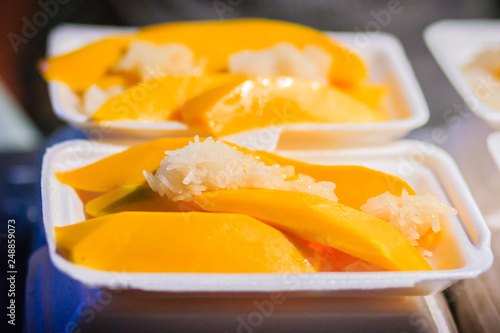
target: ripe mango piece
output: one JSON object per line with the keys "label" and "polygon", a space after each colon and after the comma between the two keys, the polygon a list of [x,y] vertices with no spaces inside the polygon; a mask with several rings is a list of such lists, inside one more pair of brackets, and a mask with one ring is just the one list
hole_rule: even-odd
{"label": "ripe mango piece", "polygon": [[327,245],[353,256],[388,270],[399,271],[409,271],[432,270],[429,264],[418,251],[390,224],[363,212],[324,198],[313,195],[298,192],[262,189],[237,189],[235,190],[222,190],[204,193],[194,197],[194,202],[206,211],[245,214],[266,222],[280,230],[305,240],[316,242]]}
{"label": "ripe mango piece", "polygon": [[214,88],[234,80],[237,76],[226,74],[213,74],[215,75],[193,76],[183,76],[156,78],[150,80],[144,83],[136,84],[119,95],[111,98],[102,105],[93,116],[94,120],[101,121],[128,120],[151,121],[170,121],[175,111],[186,101],[202,93],[209,91]]}
{"label": "ripe mango piece", "polygon": [[77,91],[84,91],[104,77],[111,68],[115,65],[126,50],[130,40],[131,36],[127,35],[103,39],[85,46],[72,52],[58,56],[43,60],[40,64],[40,69],[43,76],[46,81],[61,81]]}
{"label": "ripe mango piece", "polygon": [[257,151],[260,156],[265,157],[282,166],[290,165],[294,166],[296,175],[300,173],[313,177],[317,181],[329,181],[336,184],[335,193],[339,200],[338,202],[358,210],[369,199],[389,191],[388,192],[394,195],[400,196],[403,189],[406,189],[410,195],[415,195],[416,193],[407,182],[399,177],[366,167],[355,165],[322,165],[312,164],[287,158],[265,151]]}
{"label": "ripe mango piece", "polygon": [[193,211],[194,207],[188,203],[180,201],[175,202],[171,200],[166,196],[161,196],[156,192],[152,191],[149,185],[133,185],[121,187],[105,193],[87,202],[85,209],[88,214],[94,217],[99,217],[105,215],[121,212],[128,211],[184,212]]}
{"label": "ripe mango piece", "polygon": [[[94,192],[104,192],[113,190],[122,186],[143,184],[146,182],[143,174],[143,170],[150,172],[154,171],[159,167],[161,162],[166,155],[165,151],[173,150],[182,148],[195,140],[191,137],[185,138],[165,138],[152,141],[146,143],[131,147],[119,153],[111,155],[98,161],[80,168],[66,171],[57,172],[56,176],[59,181],[76,189]],[[268,165],[275,164],[270,158],[260,156],[255,152],[231,143],[228,144],[236,147],[245,154],[252,153],[261,161]],[[205,138],[200,138],[201,142]]]}
{"label": "ripe mango piece", "polygon": [[186,102],[181,110],[183,121],[189,126],[199,128],[213,135],[219,136],[252,129],[281,124],[296,123],[364,123],[384,121],[388,118],[383,112],[373,109],[336,89],[313,81],[288,77],[256,77],[239,82],[235,80],[229,84],[223,85],[198,96]]}
{"label": "ripe mango piece", "polygon": [[314,242],[305,242],[307,246],[314,250],[321,263],[322,271],[337,272],[354,271],[358,272],[363,271],[384,271],[380,267],[366,262],[340,251],[329,246]]}
{"label": "ripe mango piece", "polygon": [[[164,138],[133,147],[119,153],[78,169],[56,173],[59,181],[76,189],[98,192],[105,192],[122,186],[143,184],[145,181],[142,173],[143,169],[149,172],[156,170],[165,156],[165,151],[182,148],[194,139],[191,138]],[[403,180],[399,177],[361,166],[349,165],[316,165],[290,159],[268,152],[250,150],[228,142],[244,154],[252,154],[265,164],[270,166],[277,163],[283,166],[290,165],[294,166],[296,172],[311,176],[318,181],[333,181],[337,186],[335,192],[341,203],[356,209],[360,208],[368,199],[386,192],[399,196],[404,188],[413,196],[416,192]]]}
{"label": "ripe mango piece", "polygon": [[157,25],[141,29],[137,35],[137,39],[151,41],[158,44],[171,43],[181,43],[188,47],[200,58],[205,58],[207,72],[228,70],[228,57],[233,54],[245,50],[262,50],[273,46],[280,42],[286,41],[301,49],[308,45],[315,45],[324,49],[332,58],[332,67],[329,75],[331,83],[349,83],[359,81],[367,76],[366,64],[353,52],[320,31],[304,26],[288,22],[262,19],[239,19],[235,20],[190,22],[169,23]]}
{"label": "ripe mango piece", "polygon": [[343,92],[357,100],[367,105],[371,108],[375,109],[380,106],[381,101],[384,96],[387,92],[387,86],[382,84],[378,84],[367,82],[352,83],[354,84],[344,85],[338,86],[339,90]]}
{"label": "ripe mango piece", "polygon": [[109,191],[121,186],[130,185],[136,185],[145,183],[143,171],[151,172],[155,170],[159,167],[161,161],[165,156],[165,151],[178,149],[187,145],[193,138],[165,138],[152,141],[132,147],[122,152],[107,157],[96,162],[80,168],[56,173],[57,179],[62,183],[77,189],[96,192],[102,192]]}
{"label": "ripe mango piece", "polygon": [[114,73],[112,74],[107,74],[100,78],[95,84],[99,87],[105,89],[114,86],[127,87],[135,84],[139,81],[134,75],[130,75],[127,73]]}
{"label": "ripe mango piece", "polygon": [[316,272],[320,267],[315,267],[308,261],[308,257],[313,258],[313,252],[299,244],[297,246],[278,230],[248,216],[233,214],[191,213],[126,212],[93,219],[67,226],[55,228],[57,251],[64,257],[75,264],[99,270],[121,272],[174,272],[197,273],[297,273]]}
{"label": "ripe mango piece", "polygon": [[131,33],[121,36],[106,38],[90,44],[67,54],[46,59],[41,62],[40,69],[44,78],[48,81],[56,80],[64,82],[77,91],[84,91],[95,83],[116,65],[119,59],[125,52],[130,42],[134,40],[142,40],[151,41],[158,44],[175,43],[183,44],[192,50],[198,60],[202,59],[205,64],[207,73],[227,71],[228,67],[228,57],[233,54],[245,50],[262,50],[273,46],[280,42],[286,41],[301,49],[308,45],[315,45],[324,49],[332,58],[332,66],[329,77],[331,82],[337,84],[343,84],[357,82],[366,77],[367,73],[366,65],[357,55],[347,48],[334,41],[323,33],[311,28],[291,23],[261,19],[245,19],[239,20],[169,23],[144,28],[135,33]]}
{"label": "ripe mango piece", "polygon": [[[172,150],[181,148],[187,145],[193,138],[164,138],[132,147],[122,152],[113,155],[81,168],[57,173],[59,181],[74,188],[94,192],[103,192],[112,190],[122,186],[143,184],[145,180],[142,171],[152,172],[158,168],[166,150]],[[296,174],[301,173],[312,177],[319,181],[333,181],[336,185],[335,192],[341,203],[357,209],[369,199],[388,191],[392,194],[399,196],[404,188],[412,195],[417,193],[403,180],[399,177],[361,166],[349,165],[316,165],[286,158],[269,152],[250,150],[228,142],[244,154],[252,154],[265,164],[269,166],[277,163],[283,166],[292,165],[295,169]]]}

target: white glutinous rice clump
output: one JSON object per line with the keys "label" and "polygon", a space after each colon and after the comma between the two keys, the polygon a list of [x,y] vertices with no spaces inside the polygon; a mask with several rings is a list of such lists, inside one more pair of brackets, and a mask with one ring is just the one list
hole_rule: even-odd
{"label": "white glutinous rice clump", "polygon": [[101,88],[96,85],[93,85],[85,91],[82,97],[81,102],[81,112],[91,117],[108,99],[109,99],[118,95],[123,92],[123,87],[119,86],[113,86],[106,88]]}
{"label": "white glutinous rice clump", "polygon": [[317,182],[311,177],[299,174],[296,180],[286,180],[295,175],[293,166],[281,166],[277,164],[268,167],[251,154],[245,154],[219,140],[215,141],[211,138],[207,138],[204,142],[200,142],[198,136],[184,148],[166,152],[167,155],[162,161],[160,166],[154,175],[145,171],[144,174],[152,190],[158,192],[161,196],[165,195],[175,201],[180,200],[190,201],[192,197],[206,191],[225,189],[250,188],[262,188],[295,191],[317,195],[332,200],[337,201],[334,191],[335,187],[334,183],[323,181]]}
{"label": "white glutinous rice clump", "polygon": [[290,43],[283,42],[269,48],[259,51],[243,51],[232,54],[229,58],[229,71],[234,74],[240,74],[254,76],[288,76],[302,78],[320,82],[327,85],[329,81],[329,74],[332,63],[332,58],[326,51],[319,47],[314,45],[306,45],[302,51]]}
{"label": "white glutinous rice clump", "polygon": [[430,229],[435,232],[440,231],[440,219],[447,213],[457,213],[455,209],[444,204],[439,201],[433,196],[429,194],[421,195],[409,195],[405,188],[400,197],[387,192],[378,196],[371,198],[361,208],[362,211],[388,222],[392,225],[413,245],[418,245],[417,240]]}
{"label": "white glutinous rice clump", "polygon": [[143,81],[156,77],[190,75],[202,75],[204,72],[203,66],[196,63],[193,51],[185,45],[172,43],[160,45],[145,41],[137,41],[130,44],[127,52],[114,68],[115,71],[134,72],[138,73]]}

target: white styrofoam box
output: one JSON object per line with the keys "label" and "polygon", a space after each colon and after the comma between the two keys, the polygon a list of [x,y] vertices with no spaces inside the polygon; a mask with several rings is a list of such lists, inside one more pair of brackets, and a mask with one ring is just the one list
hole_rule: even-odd
{"label": "white styrofoam box", "polygon": [[[390,120],[386,122],[367,124],[295,124],[277,128],[275,127],[252,131],[245,131],[223,139],[251,148],[273,150],[281,133],[279,145],[284,149],[339,147],[387,142],[402,137],[412,130],[424,125],[428,120],[429,112],[423,95],[402,46],[396,38],[390,35],[381,33],[368,33],[360,43],[358,33],[327,33],[337,40],[359,53],[366,61],[371,71],[370,78],[375,82],[386,83],[389,91],[384,107],[390,116]],[[54,81],[49,83],[49,92],[52,105],[56,116],[77,128],[89,130],[103,129],[99,135],[115,138],[125,137],[152,138],[164,136],[189,136],[196,134],[183,123],[170,121],[164,122],[115,121],[98,123],[76,110],[65,87]],[[71,51],[98,39],[114,34],[133,31],[133,28],[123,28],[77,25],[62,25],[51,31],[48,42],[48,55],[53,56]]]}
{"label": "white styrofoam box", "polygon": [[341,295],[424,295],[438,292],[458,280],[477,276],[491,265],[490,233],[464,181],[451,157],[445,152],[434,146],[415,141],[404,141],[382,147],[355,149],[315,151],[278,151],[282,156],[319,164],[353,164],[366,166],[403,177],[419,194],[431,193],[457,209],[458,217],[449,213],[443,226],[445,230],[443,240],[434,251],[434,255],[429,259],[435,270],[418,272],[319,273],[303,274],[198,274],[176,273],[115,273],[95,270],[73,264],[59,255],[56,250],[54,227],[76,223],[84,220],[84,207],[74,190],[58,181],[54,172],[79,167],[126,149],[126,147],[83,140],[75,140],[58,144],[48,149],[44,158],[42,170],[42,185],[43,219],[51,260],[58,269],[84,284],[100,287],[134,289],[165,292],[199,293],[232,292],[250,293],[281,291],[312,295],[336,294]]}
{"label": "white styrofoam box", "polygon": [[424,37],[428,47],[445,74],[472,111],[487,122],[495,129],[500,129],[500,110],[495,110],[485,105],[476,95],[473,88],[467,80],[462,69],[480,53],[496,45],[500,45],[500,20],[445,20],[434,23],[427,27],[424,33]]}
{"label": "white styrofoam box", "polygon": [[489,150],[500,172],[500,132],[494,132],[489,135],[487,141]]}

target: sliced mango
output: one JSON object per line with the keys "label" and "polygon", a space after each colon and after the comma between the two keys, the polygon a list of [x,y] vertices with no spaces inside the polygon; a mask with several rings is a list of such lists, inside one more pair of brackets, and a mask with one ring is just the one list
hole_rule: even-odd
{"label": "sliced mango", "polygon": [[[238,150],[246,154],[251,154],[268,166],[279,164],[283,166],[294,166],[296,174],[300,173],[311,176],[317,181],[330,181],[336,184],[335,194],[339,197],[339,202],[357,210],[371,198],[387,192],[400,196],[404,188],[412,195],[416,194],[409,184],[399,177],[379,171],[361,166],[353,165],[316,165],[290,159],[268,152],[250,150],[233,144],[227,143],[238,148]],[[146,186],[130,186],[118,189],[97,199],[87,208],[87,213],[93,216],[98,216],[115,212],[128,210],[153,211],[178,211],[169,203],[164,202],[169,200],[161,197]],[[139,160],[131,160],[129,165],[142,162]],[[186,206],[181,211],[185,211],[191,208]],[[162,160],[158,160],[158,166]],[[152,200],[150,204],[147,200]]]}
{"label": "sliced mango", "polygon": [[347,83],[356,82],[368,76],[365,63],[354,53],[348,48],[343,46],[325,34],[309,27],[287,22],[262,19],[239,19],[237,20],[168,23],[144,28],[138,32],[137,39],[151,41],[158,44],[171,43],[181,43],[192,49],[197,57],[206,59],[206,71],[222,71],[228,69],[228,57],[233,54],[245,50],[262,50],[273,46],[280,42],[286,41],[301,49],[308,45],[315,45],[324,49],[332,58],[332,66],[329,77],[332,83]]}
{"label": "sliced mango", "polygon": [[313,252],[304,247],[296,246],[279,231],[259,221],[247,216],[234,214],[125,212],[93,219],[67,226],[55,228],[57,251],[64,257],[75,264],[99,270],[121,272],[169,272],[202,273],[298,273],[315,272],[319,267],[314,267],[307,258],[313,258]]}
{"label": "sliced mango", "polygon": [[171,200],[166,196],[161,196],[156,192],[152,191],[149,185],[133,185],[126,186],[113,190],[91,200],[85,205],[85,209],[88,214],[94,217],[99,217],[105,215],[126,211],[175,212],[184,212],[193,211],[194,207],[188,203],[180,201],[175,202]]}
{"label": "sliced mango", "polygon": [[[59,181],[76,189],[94,192],[104,192],[116,189],[122,186],[143,184],[146,182],[142,171],[153,172],[159,167],[161,162],[166,155],[164,151],[176,150],[184,147],[194,140],[191,136],[186,138],[165,138],[152,141],[146,143],[131,147],[119,153],[111,155],[103,159],[77,169],[65,171],[56,172],[56,176]],[[246,154],[252,153],[259,160],[263,162],[267,165],[271,165],[275,163],[272,159],[262,156],[251,150],[244,148],[232,143],[227,144],[237,147],[241,151]],[[203,141],[204,137],[198,140]]]}
{"label": "sliced mango", "polygon": [[97,86],[101,88],[108,88],[114,86],[127,87],[137,83],[138,79],[133,75],[126,73],[114,73],[112,74],[107,74],[100,78],[96,83]]}
{"label": "sliced mango", "polygon": [[[151,172],[156,170],[165,156],[165,151],[176,150],[184,147],[194,140],[191,136],[187,138],[165,138],[152,141],[129,148],[119,153],[111,155],[96,162],[77,169],[57,172],[56,176],[59,181],[76,189],[94,192],[106,192],[123,186],[132,185],[137,185],[145,183],[143,171]],[[229,143],[228,144],[236,147],[241,151],[246,154],[252,153],[259,160],[268,165],[276,163],[271,159],[260,155],[256,152],[239,146],[235,144]],[[205,138],[200,138],[201,142]]]}
{"label": "sliced mango", "polygon": [[352,84],[337,86],[343,92],[357,100],[367,105],[371,108],[375,109],[380,106],[381,101],[384,96],[387,92],[387,86],[382,84],[378,84],[367,82],[360,82]]}
{"label": "sliced mango", "polygon": [[93,117],[96,121],[128,120],[151,121],[167,121],[171,119],[175,110],[179,108],[186,101],[200,94],[238,78],[239,77],[227,74],[213,74],[215,75],[193,76],[185,76],[156,78],[143,83],[138,84],[130,88],[121,94],[110,99],[99,108]]}
{"label": "sliced mango", "polygon": [[96,162],[80,168],[56,173],[57,179],[62,183],[77,189],[96,192],[102,192],[109,191],[121,186],[130,185],[136,185],[145,183],[143,171],[151,172],[155,170],[159,167],[161,161],[165,156],[165,151],[178,149],[187,145],[193,138],[165,138],[152,141],[132,147],[122,152],[107,157]]}
{"label": "sliced mango", "polygon": [[366,65],[358,56],[349,49],[336,42],[323,33],[314,29],[292,23],[261,19],[245,19],[237,20],[171,23],[148,27],[126,35],[102,39],[67,54],[46,59],[41,62],[40,68],[44,78],[48,81],[56,80],[64,82],[77,91],[83,91],[95,84],[114,67],[127,48],[130,42],[134,40],[142,40],[151,41],[158,44],[173,43],[183,44],[190,48],[195,53],[195,57],[205,63],[207,73],[227,71],[228,67],[228,58],[231,54],[245,50],[260,50],[271,47],[280,42],[286,41],[301,49],[308,45],[315,45],[324,49],[332,58],[332,66],[329,77],[332,83],[339,84],[348,84],[357,82],[366,77],[367,73]]}
{"label": "sliced mango", "polygon": [[206,211],[245,214],[266,222],[275,227],[299,238],[324,244],[388,270],[409,271],[432,270],[431,266],[416,249],[391,225],[375,217],[336,202],[313,195],[298,192],[261,189],[239,189],[235,190],[222,190],[204,193],[194,197],[194,202]]}
{"label": "sliced mango", "polygon": [[383,112],[373,109],[332,87],[307,80],[288,77],[259,77],[248,79],[239,83],[235,81],[218,87],[186,102],[181,110],[183,120],[187,125],[201,129],[217,136],[231,134],[237,132],[274,125],[292,123],[364,123],[384,121],[388,118]]}
{"label": "sliced mango", "polygon": [[366,262],[347,254],[333,248],[329,246],[314,242],[305,242],[307,246],[314,250],[317,256],[316,256],[321,262],[321,267],[322,271],[333,271],[337,272],[354,271],[358,272],[363,271],[380,271],[384,270],[375,265]]}
{"label": "sliced mango", "polygon": [[72,88],[77,91],[84,91],[102,79],[107,73],[118,61],[125,51],[129,43],[131,36],[127,34],[123,36],[103,39],[85,46],[72,52],[62,55],[43,60],[40,64],[40,69],[45,80],[50,81],[54,80],[63,82]]}
{"label": "sliced mango", "polygon": [[389,191],[388,192],[394,195],[400,196],[403,189],[407,190],[409,194],[415,195],[416,193],[407,182],[399,177],[376,170],[356,165],[321,165],[311,164],[287,158],[265,151],[258,151],[257,154],[283,166],[290,165],[294,166],[295,174],[299,173],[313,177],[317,181],[329,181],[336,184],[335,193],[341,203],[355,209],[359,209],[369,199]]}
{"label": "sliced mango", "polygon": [[[165,150],[172,150],[181,148],[187,145],[193,138],[164,138],[133,147],[119,153],[78,169],[56,173],[57,177],[61,182],[74,188],[96,192],[103,192],[112,190],[122,186],[143,184],[145,180],[142,171],[152,172],[157,169],[165,155]],[[336,184],[335,192],[340,202],[353,208],[358,209],[370,198],[377,196],[387,191],[395,195],[401,195],[403,189],[407,190],[409,194],[414,195],[415,191],[403,180],[399,177],[361,166],[351,165],[316,165],[286,158],[269,152],[250,150],[228,142],[244,154],[252,154],[266,165],[280,164],[282,166],[292,165],[295,169],[296,174],[301,173],[312,177],[319,181],[330,181]]]}

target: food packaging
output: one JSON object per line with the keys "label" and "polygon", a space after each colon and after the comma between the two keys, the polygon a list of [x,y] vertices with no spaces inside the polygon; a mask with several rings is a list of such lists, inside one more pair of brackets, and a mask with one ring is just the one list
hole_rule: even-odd
{"label": "food packaging", "polygon": [[[177,273],[125,273],[98,271],[73,264],[59,255],[56,250],[54,227],[76,223],[84,220],[83,205],[73,189],[59,182],[55,175],[56,171],[72,169],[88,164],[128,148],[124,146],[84,140],[74,140],[58,144],[48,149],[44,158],[42,170],[42,198],[44,226],[51,260],[60,271],[85,285],[113,289],[134,289],[159,292],[190,293],[234,293],[287,292],[311,296],[326,295],[362,296],[373,295],[399,296],[432,294],[440,291],[459,280],[478,276],[491,265],[490,233],[457,167],[448,154],[436,146],[416,141],[404,141],[380,147],[334,150],[316,150],[277,151],[283,156],[318,164],[337,164],[362,165],[402,177],[420,194],[431,193],[441,201],[456,208],[459,215],[447,214],[445,222],[445,236],[429,261],[442,268],[431,271],[407,272],[325,272],[305,274],[199,274]],[[461,263],[448,267],[448,261],[459,257]]]}
{"label": "food packaging", "polygon": [[[410,64],[399,41],[392,35],[381,33],[329,33],[332,37],[360,54],[368,64],[372,81],[387,84],[388,95],[384,102],[384,108],[391,119],[387,122],[364,124],[295,124],[283,126],[272,126],[261,129],[241,132],[222,138],[228,141],[253,149],[274,150],[277,144],[281,149],[300,149],[344,147],[385,143],[402,137],[412,130],[424,125],[429,117],[429,112],[423,95]],[[144,140],[168,136],[191,136],[197,133],[180,122],[169,121],[165,122],[111,121],[97,123],[87,116],[78,112],[72,102],[73,97],[66,87],[55,81],[48,84],[50,98],[54,112],[58,118],[82,130],[92,139],[98,137],[110,140],[129,138]],[[133,31],[132,28],[105,27],[67,24],[56,27],[51,31],[48,41],[48,55],[52,56],[69,52],[95,40],[114,34]]]}
{"label": "food packaging", "polygon": [[487,141],[489,150],[497,166],[499,171],[500,171],[500,132],[496,132],[489,134]]}
{"label": "food packaging", "polygon": [[[474,89],[467,80],[462,67],[466,65],[481,53],[496,45],[500,48],[500,21],[496,20],[445,20],[434,23],[426,28],[424,35],[425,40],[431,52],[447,77],[472,111],[479,117],[486,121],[489,125],[495,129],[500,129],[500,110],[493,109],[485,105],[476,95]],[[486,93],[491,92],[490,89],[500,89],[499,87],[492,84],[485,78],[484,85],[481,89]]]}

